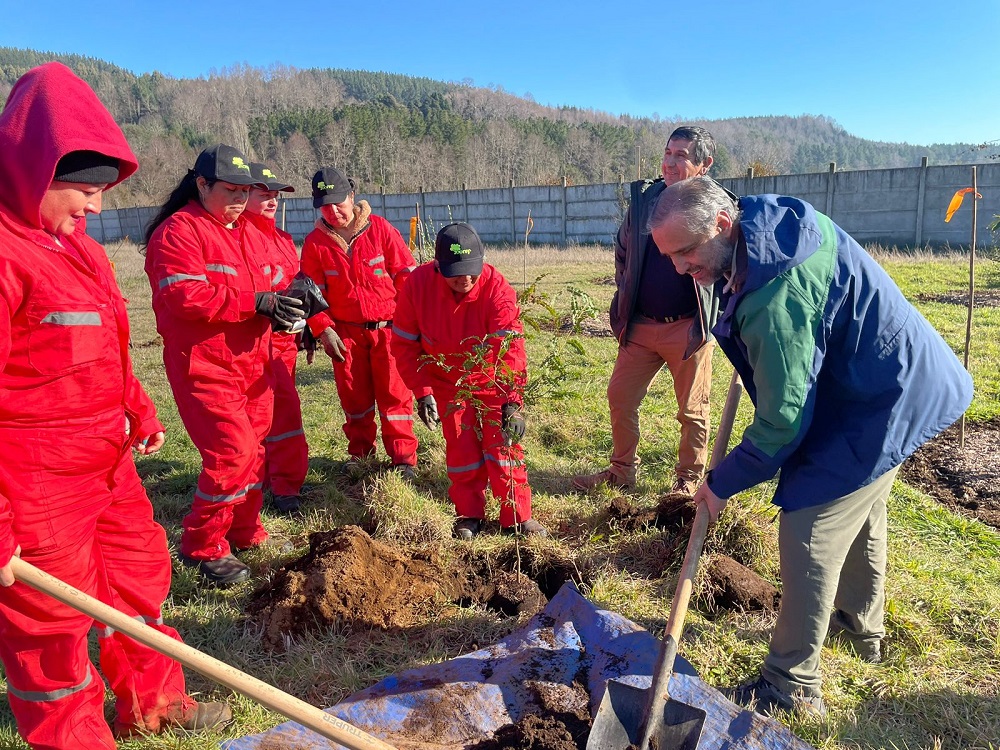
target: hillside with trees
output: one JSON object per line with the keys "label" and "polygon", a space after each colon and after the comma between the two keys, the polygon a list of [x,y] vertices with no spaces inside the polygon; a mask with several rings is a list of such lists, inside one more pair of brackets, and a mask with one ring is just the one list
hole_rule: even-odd
{"label": "hillside with trees", "polygon": [[713,173],[721,177],[743,175],[751,165],[759,175],[826,171],[831,161],[841,170],[917,166],[924,155],[934,164],[976,162],[983,157],[973,144],[914,145],[868,141],[851,135],[829,117],[806,115],[683,121],[623,116],[573,107],[547,107],[497,88],[478,87],[467,81],[450,83],[390,73],[335,69],[300,70],[279,65],[263,69],[243,65],[212,72],[207,78],[183,79],[155,73],[139,75],[96,58],[0,47],[0,94],[4,101],[14,81],[29,68],[50,60],[61,60],[90,83],[122,127],[142,166],[138,173],[109,196],[109,205],[150,205],[161,201],[206,145],[220,141],[236,145],[254,159],[268,162],[300,192],[308,192],[310,177],[319,165],[337,165],[356,178],[362,191],[402,192],[502,186],[513,180],[517,185],[560,184],[565,175],[570,184],[606,182],[658,174],[665,137],[679,124],[700,124],[713,131],[721,149]]}

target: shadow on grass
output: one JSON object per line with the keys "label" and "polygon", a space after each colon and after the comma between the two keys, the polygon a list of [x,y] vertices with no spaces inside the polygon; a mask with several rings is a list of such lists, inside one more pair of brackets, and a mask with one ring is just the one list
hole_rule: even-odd
{"label": "shadow on grass", "polygon": [[835,735],[842,743],[853,746],[915,748],[939,748],[943,750],[963,750],[967,748],[996,748],[1000,739],[1000,701],[996,696],[974,695],[953,690],[942,690],[872,697],[864,701],[854,712],[858,719],[842,723]]}

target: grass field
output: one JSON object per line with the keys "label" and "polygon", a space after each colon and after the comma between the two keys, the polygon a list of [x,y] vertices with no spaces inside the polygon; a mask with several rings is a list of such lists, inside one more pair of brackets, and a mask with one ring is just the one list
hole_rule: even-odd
{"label": "grass field", "polygon": [[[785,718],[799,736],[821,748],[998,748],[1000,737],[1000,534],[980,524],[951,514],[914,489],[897,482],[891,499],[886,661],[871,666],[834,647],[823,649],[824,694],[831,712],[822,723]],[[545,326],[529,333],[530,375],[538,386],[528,410],[526,449],[536,517],[563,535],[531,543],[550,556],[598,564],[581,587],[589,597],[660,634],[681,560],[665,558],[662,531],[625,532],[608,523],[609,490],[583,495],[570,491],[569,476],[605,466],[611,443],[605,392],[617,348],[614,340]],[[409,633],[355,633],[334,629],[295,643],[282,656],[266,653],[242,613],[250,592],[285,558],[262,550],[247,556],[256,580],[227,591],[203,590],[192,572],[176,566],[172,594],[163,614],[192,645],[318,706],[326,706],[401,669],[447,659],[497,640],[518,624],[482,610],[455,610]],[[272,534],[292,541],[296,554],[307,550],[307,534],[375,517],[382,537],[406,543],[418,526],[447,547],[452,509],[447,500],[442,435],[417,427],[421,446],[417,488],[410,489],[393,476],[354,486],[339,474],[346,452],[342,418],[328,359],[319,355],[311,366],[300,360],[299,379],[311,456],[308,484],[313,486],[303,519],[265,517]],[[108,246],[131,312],[135,369],[154,400],[168,429],[168,443],[159,454],[138,461],[157,514],[175,547],[201,462],[180,422],[164,375],[141,257],[133,244]],[[606,248],[534,248],[492,251],[488,257],[517,286],[536,283],[536,301],[526,305],[526,315],[541,319],[546,303],[572,324],[594,309],[605,313],[614,290],[612,256]],[[752,675],[766,652],[771,616],[708,612],[696,597],[679,650],[711,685],[730,685]],[[776,584],[776,523],[768,486],[760,486],[736,499],[710,534],[705,554],[731,554]],[[669,374],[655,381],[642,407],[641,475],[635,503],[651,507],[672,482],[678,432]],[[982,308],[976,313],[971,366],[977,393],[968,417],[979,422],[1000,415],[1000,308]],[[910,299],[964,289],[968,263],[964,257],[875,253]],[[190,690],[231,701],[237,718],[222,736],[158,737],[121,743],[125,749],[212,748],[222,739],[262,731],[283,719],[190,673]],[[965,309],[958,304],[916,303],[960,355],[965,337]],[[717,351],[713,379],[713,429],[717,424],[732,369]],[[0,748],[21,748],[6,701],[0,709]],[[977,268],[977,286],[1000,290],[1000,263],[984,259]],[[474,542],[487,551],[512,545],[509,539],[487,535]],[[738,438],[752,414],[744,398],[734,434]]]}

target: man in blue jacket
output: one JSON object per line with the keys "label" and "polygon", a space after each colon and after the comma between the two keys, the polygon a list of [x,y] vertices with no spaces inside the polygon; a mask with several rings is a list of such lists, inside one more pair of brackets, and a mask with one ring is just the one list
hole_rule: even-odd
{"label": "man in blue jacket", "polygon": [[694,499],[706,504],[714,521],[732,496],[780,474],[773,501],[781,510],[779,545],[782,604],[759,677],[728,692],[733,700],[762,712],[796,709],[824,716],[819,659],[827,629],[837,630],[862,659],[879,661],[882,636],[887,539],[886,501],[901,461],[961,416],[972,400],[972,380],[945,341],[906,299],[892,280],[856,242],[828,218],[800,199],[773,195],[749,196],[736,201],[712,180],[698,177],[665,188],[651,217],[649,227],[660,252],[702,286],[725,278],[721,317],[713,329],[720,346],[739,373],[755,406],[754,419],[740,442],[705,479]]}

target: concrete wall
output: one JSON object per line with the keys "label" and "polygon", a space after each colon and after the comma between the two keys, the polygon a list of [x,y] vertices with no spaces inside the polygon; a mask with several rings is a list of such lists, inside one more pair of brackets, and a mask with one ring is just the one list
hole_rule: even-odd
{"label": "concrete wall", "polygon": [[[972,213],[968,199],[949,224],[944,222],[945,212],[955,190],[972,185],[970,165],[921,167],[725,179],[720,182],[739,195],[777,193],[803,198],[831,217],[859,242],[899,246],[968,245],[971,233]],[[485,242],[492,244],[515,244],[524,242],[529,213],[533,226],[528,239],[533,244],[610,244],[622,216],[628,185],[616,184],[537,186],[415,193],[359,195],[369,201],[374,212],[388,219],[408,239],[411,218],[419,213],[425,225],[425,239],[432,243],[438,228],[453,221],[466,221],[474,225]],[[88,233],[105,243],[128,236],[136,241],[155,212],[155,207],[108,210],[88,220]],[[994,244],[987,225],[995,213],[1000,213],[1000,162],[976,165],[980,195],[977,246]],[[319,217],[309,198],[283,199],[277,219],[300,243]]]}

